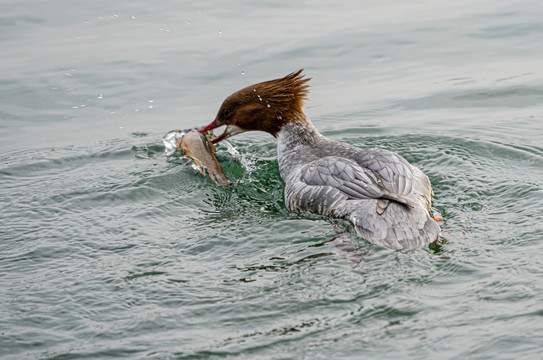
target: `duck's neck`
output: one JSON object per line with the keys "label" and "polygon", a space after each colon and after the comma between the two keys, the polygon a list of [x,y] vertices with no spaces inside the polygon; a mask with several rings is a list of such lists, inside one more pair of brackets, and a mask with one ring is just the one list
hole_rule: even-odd
{"label": "duck's neck", "polygon": [[278,142],[277,148],[278,154],[278,160],[281,177],[286,181],[286,176],[291,173],[293,169],[315,159],[317,155],[315,151],[317,144],[325,139],[314,126],[305,114],[301,113],[295,116],[294,120],[286,123],[276,135]]}

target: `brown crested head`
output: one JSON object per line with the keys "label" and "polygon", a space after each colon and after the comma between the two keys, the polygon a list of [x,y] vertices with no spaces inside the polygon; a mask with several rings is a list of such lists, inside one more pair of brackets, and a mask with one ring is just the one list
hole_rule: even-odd
{"label": "brown crested head", "polygon": [[217,142],[235,134],[246,131],[255,130],[264,131],[276,136],[282,126],[289,122],[296,121],[303,118],[302,113],[302,108],[309,92],[308,82],[311,78],[305,78],[301,69],[282,78],[263,82],[249,86],[234,93],[224,100],[218,112],[216,119],[208,126],[199,130],[204,131],[224,125],[228,126],[225,132],[212,142]]}

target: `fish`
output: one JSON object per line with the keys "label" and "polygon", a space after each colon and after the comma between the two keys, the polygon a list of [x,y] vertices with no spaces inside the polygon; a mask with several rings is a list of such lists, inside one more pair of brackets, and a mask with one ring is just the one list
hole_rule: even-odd
{"label": "fish", "polygon": [[181,150],[187,159],[191,160],[196,166],[196,168],[205,178],[206,174],[206,168],[209,176],[217,185],[225,186],[229,184],[229,180],[223,171],[215,155],[215,146],[210,142],[210,137],[205,133],[192,130],[172,130],[165,135],[162,140],[165,146],[165,152],[168,157]]}

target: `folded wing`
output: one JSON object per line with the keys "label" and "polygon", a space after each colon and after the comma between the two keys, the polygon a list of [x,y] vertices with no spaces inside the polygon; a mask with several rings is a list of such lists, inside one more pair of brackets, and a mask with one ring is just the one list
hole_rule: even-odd
{"label": "folded wing", "polygon": [[[370,199],[392,200],[407,206],[412,206],[409,201],[402,196],[403,194],[390,190],[391,186],[386,186],[389,182],[395,178],[392,171],[386,170],[386,167],[380,167],[381,172],[386,173],[387,177],[386,179],[377,171],[363,167],[354,161],[349,159],[332,156],[327,156],[319,159],[305,165],[300,172],[300,180],[308,185],[319,186],[329,186],[341,192],[349,199],[357,200]],[[378,212],[383,212],[387,205],[382,200],[378,205]],[[401,190],[405,191],[406,184],[411,182],[403,180]],[[405,174],[402,179],[408,178]]]}

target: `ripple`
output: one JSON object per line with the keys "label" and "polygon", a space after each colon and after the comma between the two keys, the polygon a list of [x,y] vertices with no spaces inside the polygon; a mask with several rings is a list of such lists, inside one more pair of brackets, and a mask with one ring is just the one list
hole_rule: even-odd
{"label": "ripple", "polygon": [[494,26],[489,26],[485,27],[478,32],[470,35],[477,38],[487,39],[488,38],[492,39],[496,38],[519,37],[530,35],[534,33],[543,33],[543,26],[537,22],[533,23],[511,24],[506,25]]}
{"label": "ripple", "polygon": [[[129,329],[144,341],[156,331],[173,354],[179,347],[174,342],[181,337],[191,345],[191,354],[203,354],[211,349],[217,353],[236,354],[290,342],[318,348],[317,342],[346,342],[345,336],[385,340],[391,334],[401,342],[406,329],[417,336],[426,336],[433,323],[426,315],[429,308],[449,328],[460,325],[439,309],[448,305],[446,298],[460,298],[454,312],[459,316],[472,306],[498,308],[501,303],[519,302],[530,306],[537,297],[526,269],[539,263],[524,261],[517,242],[536,249],[541,234],[536,232],[542,200],[540,146],[437,135],[370,136],[362,139],[345,136],[347,141],[356,145],[379,146],[395,150],[429,174],[436,193],[435,208],[445,216],[443,227],[445,240],[434,250],[400,253],[378,248],[363,253],[354,269],[327,240],[335,234],[327,219],[289,213],[283,208],[283,185],[278,174],[273,142],[266,143],[249,179],[235,158],[222,149],[219,153],[228,175],[238,179],[234,186],[219,188],[186,167],[181,159],[165,160],[161,149],[143,137],[138,144],[105,142],[93,148],[45,150],[31,154],[10,154],[2,176],[11,191],[8,198],[13,221],[4,228],[18,234],[17,241],[6,247],[4,259],[12,264],[11,290],[15,295],[27,294],[26,285],[50,301],[57,286],[70,284],[57,301],[73,318],[68,326],[59,325],[67,316],[50,314],[36,298],[22,302],[34,304],[33,315],[13,315],[32,329],[20,332],[26,336],[45,323],[65,334],[56,340],[58,349],[90,335],[102,344],[114,344],[117,328]],[[241,154],[255,152],[259,144],[234,144]],[[95,347],[83,344],[74,354],[96,353]],[[222,326],[203,342],[201,336],[218,322]],[[128,349],[112,346],[113,352],[123,353]],[[358,239],[362,248],[371,246]],[[286,319],[282,313],[298,315]],[[179,332],[180,326],[192,330]]]}
{"label": "ripple", "polygon": [[[542,281],[543,197],[542,97],[541,66],[539,3],[528,1],[510,5],[502,2],[425,2],[424,11],[412,4],[367,2],[363,5],[299,7],[281,2],[221,7],[217,1],[202,9],[185,1],[149,9],[136,3],[120,2],[116,13],[106,13],[104,5],[57,8],[48,4],[7,1],[0,25],[9,30],[0,34],[5,57],[0,93],[0,134],[4,148],[0,156],[0,269],[2,333],[0,351],[7,359],[32,358],[358,358],[536,358],[540,351]],[[306,110],[325,135],[359,146],[383,147],[397,152],[428,174],[435,188],[434,211],[442,216],[443,240],[423,250],[400,252],[371,246],[340,221],[348,245],[341,250],[328,240],[335,236],[334,222],[321,216],[286,212],[276,158],[276,142],[271,136],[248,133],[234,137],[233,150],[220,146],[216,155],[233,184],[220,188],[185,165],[182,157],[165,158],[160,136],[168,129],[192,127],[214,113],[225,95],[250,83],[278,76],[295,63],[305,66],[314,86]],[[348,257],[357,250],[357,263]]]}
{"label": "ripple", "polygon": [[479,89],[469,90],[465,89],[458,91],[448,91],[430,95],[419,98],[400,101],[392,107],[413,110],[422,109],[426,110],[431,109],[460,108],[474,108],[483,107],[494,108],[498,107],[519,108],[540,105],[543,101],[543,88],[539,86],[511,86],[498,89]]}

